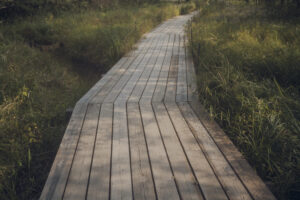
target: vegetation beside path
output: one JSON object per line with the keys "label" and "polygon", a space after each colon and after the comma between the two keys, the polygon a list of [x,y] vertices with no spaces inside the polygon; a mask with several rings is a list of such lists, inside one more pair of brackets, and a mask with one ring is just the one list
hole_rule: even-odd
{"label": "vegetation beside path", "polygon": [[275,2],[273,3],[261,1],[259,5],[249,1],[224,1],[219,3],[213,2],[207,2],[203,4],[200,14],[194,18],[193,23],[189,28],[190,46],[195,62],[198,79],[200,99],[210,114],[220,125],[245,156],[258,173],[269,185],[279,199],[298,199],[300,195],[300,69],[300,21],[299,8],[290,1]]}
{"label": "vegetation beside path", "polygon": [[86,4],[86,6],[69,9],[63,9],[53,12],[49,9],[36,15],[28,14],[21,17],[17,16],[13,19],[4,19],[0,25],[0,199],[37,199],[43,187],[68,121],[66,109],[73,106],[78,99],[100,78],[101,73],[105,72],[123,55],[130,50],[140,37],[166,19],[179,14],[181,5],[161,3],[159,4],[133,4],[108,6],[104,8]]}

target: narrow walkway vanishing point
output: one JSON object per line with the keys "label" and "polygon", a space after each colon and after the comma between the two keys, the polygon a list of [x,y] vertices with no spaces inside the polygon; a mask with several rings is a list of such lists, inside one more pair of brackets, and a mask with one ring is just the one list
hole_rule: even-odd
{"label": "narrow walkway vanishing point", "polygon": [[228,138],[215,122],[209,119],[202,106],[198,103],[194,68],[191,57],[185,46],[187,41],[184,35],[184,26],[193,15],[185,15],[168,20],[146,35],[137,45],[136,49],[125,56],[93,87],[77,103],[57,154],[40,199],[68,199],[72,200],[83,199],[111,199],[115,200],[128,199],[158,199],[165,200],[188,199],[207,199],[211,200],[228,199],[242,200],[255,199],[267,200],[275,198]]}

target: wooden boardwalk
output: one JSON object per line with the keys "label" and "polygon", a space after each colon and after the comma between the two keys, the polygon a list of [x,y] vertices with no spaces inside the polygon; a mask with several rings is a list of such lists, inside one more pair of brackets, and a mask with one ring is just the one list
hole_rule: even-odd
{"label": "wooden boardwalk", "polygon": [[264,200],[276,199],[215,122],[211,120],[197,100],[195,74],[192,60],[185,47],[186,41],[184,34],[184,26],[193,15],[185,15],[168,20],[146,35],[137,45],[135,49],[116,63],[108,73],[78,101],[72,115],[51,170],[40,199],[68,199],[72,200],[83,199],[111,199],[115,200],[128,199],[167,199],[171,200],[182,199],[206,199],[210,200],[229,199],[239,200],[258,199]]}

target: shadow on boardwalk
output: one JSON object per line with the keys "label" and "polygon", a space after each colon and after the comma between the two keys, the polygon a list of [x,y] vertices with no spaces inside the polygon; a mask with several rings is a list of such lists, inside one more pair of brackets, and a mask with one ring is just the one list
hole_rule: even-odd
{"label": "shadow on boardwalk", "polygon": [[40,199],[134,199],[223,199],[274,199],[274,197],[218,126],[208,118],[197,100],[196,86],[194,68],[191,58],[186,49],[186,39],[184,33],[184,26],[193,14],[174,18],[165,22],[149,33],[137,44],[137,49],[122,58],[77,104],[63,139]]}

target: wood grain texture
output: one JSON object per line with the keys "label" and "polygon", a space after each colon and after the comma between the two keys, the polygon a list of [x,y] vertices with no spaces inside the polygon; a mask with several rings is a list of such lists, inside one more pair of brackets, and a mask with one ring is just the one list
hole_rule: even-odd
{"label": "wood grain texture", "polygon": [[149,33],[145,34],[132,51],[127,54],[110,69],[104,77],[100,80],[77,102],[40,198],[41,200],[74,199],[129,199],[164,199],[168,200],[191,199],[221,200],[230,199],[275,199],[272,194],[218,125],[210,119],[198,100],[196,77],[192,58],[186,46],[187,41],[184,35],[184,26],[194,13],[188,15],[178,16],[161,24]]}
{"label": "wood grain texture", "polygon": [[203,124],[209,132],[229,163],[243,183],[247,188],[253,199],[260,200],[268,199],[269,200],[274,200],[276,199],[264,182],[260,178],[238,150],[237,149],[232,142],[215,121],[211,119],[201,104],[194,102],[192,102],[193,108],[197,108],[197,115]]}
{"label": "wood grain texture", "polygon": [[189,125],[197,140],[201,146],[205,153],[209,161],[221,183],[226,192],[230,199],[236,199],[234,200],[243,199],[251,199],[251,198],[247,190],[236,175],[230,165],[223,156],[213,140],[207,132],[205,128],[200,121],[191,108],[189,104],[184,102],[179,103],[180,110],[181,110],[186,121]]}
{"label": "wood grain texture", "polygon": [[157,81],[155,90],[153,96],[152,101],[155,102],[159,102],[163,101],[165,94],[166,87],[168,78],[169,68],[170,68],[172,55],[174,42],[175,36],[174,34],[170,34],[169,44],[168,45],[165,57],[161,71],[159,77],[158,81]]}
{"label": "wood grain texture", "polygon": [[176,98],[176,93],[177,79],[178,65],[179,53],[180,37],[179,35],[175,35],[175,39],[173,47],[173,51],[171,59],[171,64],[169,70],[167,85],[164,100],[166,102],[175,102]]}
{"label": "wood grain texture", "polygon": [[114,111],[113,130],[112,157],[111,188],[111,193],[110,197],[112,200],[127,199],[129,200],[132,199],[132,190],[130,162],[129,147],[128,135],[127,118],[126,103],[118,103],[114,105]]}
{"label": "wood grain texture", "polygon": [[276,199],[269,189],[252,168],[225,133],[215,121],[210,118],[208,113],[206,112],[204,108],[199,102],[198,98],[197,85],[194,65],[193,63],[191,54],[186,50],[187,54],[186,61],[187,65],[188,89],[188,97],[189,103],[215,142],[222,152],[225,157],[245,186],[251,195],[253,199],[260,200],[268,199],[269,200],[274,200]]}
{"label": "wood grain texture", "polygon": [[54,161],[46,182],[40,197],[41,200],[56,199],[62,199],[70,170],[72,165],[73,157],[75,153],[78,141],[86,113],[87,105],[85,104],[80,104],[75,107],[67,128]]}
{"label": "wood grain texture", "polygon": [[101,104],[101,110],[98,124],[97,135],[96,139],[95,144],[93,159],[91,170],[88,190],[87,199],[93,200],[95,199],[104,200],[109,199],[110,176],[111,156],[112,134],[113,112],[113,104],[109,103]]}
{"label": "wood grain texture", "polygon": [[156,62],[153,70],[152,71],[147,83],[147,84],[144,90],[141,98],[140,101],[142,103],[148,102],[149,103],[151,102],[152,98],[157,82],[161,68],[165,58],[169,39],[169,35],[165,35],[163,41],[160,43],[161,47],[160,51],[158,53]]}
{"label": "wood grain texture", "polygon": [[179,141],[164,104],[159,102],[153,103],[153,107],[163,142],[165,146],[166,150],[174,175],[176,181],[180,192],[181,197],[184,199],[196,200],[197,199],[203,199],[200,189],[193,175],[190,167],[188,163],[184,152]]}
{"label": "wood grain texture", "polygon": [[173,200],[180,199],[175,182],[173,176],[164,147],[160,134],[151,105],[149,104],[140,105],[141,114],[144,128],[145,135],[147,143],[152,170],[158,199],[171,199]]}
{"label": "wood grain texture", "polygon": [[100,104],[93,104],[88,106],[88,107],[85,119],[82,129],[80,137],[74,158],[72,166],[67,184],[65,190],[64,199],[69,199],[73,200],[85,198],[88,181],[93,154],[93,150],[96,134],[100,109]]}
{"label": "wood grain texture", "polygon": [[187,101],[188,100],[187,75],[186,61],[185,48],[185,38],[182,36],[180,36],[181,40],[180,38],[179,54],[178,66],[177,85],[176,97],[176,101],[181,102]]}
{"label": "wood grain texture", "polygon": [[[150,52],[149,49],[148,49],[143,58],[143,59],[133,74],[130,79],[122,90],[118,97],[117,96],[116,102],[126,102],[129,97],[131,94],[135,86],[143,72],[145,67],[152,56],[154,52]],[[151,39],[152,43],[157,43],[157,38],[154,37]]]}
{"label": "wood grain texture", "polygon": [[192,58],[192,56],[187,47],[186,50],[186,58],[187,76],[187,81],[188,97],[188,101],[191,102],[195,102],[199,103],[198,100],[197,85],[196,74],[194,64]]}
{"label": "wood grain texture", "polygon": [[153,46],[149,51],[152,52],[152,55],[148,61],[141,76],[139,80],[136,84],[134,89],[129,99],[127,100],[130,102],[139,102],[142,94],[147,83],[150,75],[155,66],[155,64],[157,60],[159,55],[159,51],[161,47],[161,45],[159,45],[165,38],[158,34],[159,39],[157,41],[157,45]]}
{"label": "wood grain texture", "polygon": [[178,135],[190,164],[193,169],[195,176],[199,184],[205,198],[206,199],[216,200],[227,199],[227,197],[213,170],[210,165],[200,147],[196,141],[189,127],[181,113],[178,107],[175,103],[170,103],[165,105],[167,109],[170,117]]}
{"label": "wood grain texture", "polygon": [[130,145],[131,159],[132,173],[133,189],[134,199],[154,199],[156,198],[153,180],[152,175],[146,143],[139,107],[138,103],[130,103],[127,105],[128,115],[128,121],[129,131]]}

